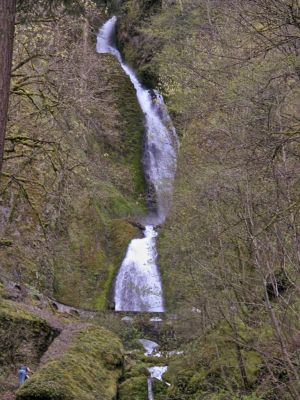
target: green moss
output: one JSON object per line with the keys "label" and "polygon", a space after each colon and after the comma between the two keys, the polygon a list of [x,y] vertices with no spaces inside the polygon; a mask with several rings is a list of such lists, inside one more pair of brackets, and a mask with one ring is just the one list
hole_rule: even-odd
{"label": "green moss", "polygon": [[5,300],[0,300],[0,365],[6,369],[19,363],[29,363],[32,365],[36,364],[42,354],[47,348],[53,339],[59,333],[49,326],[47,322],[24,310],[18,304]]}
{"label": "green moss", "polygon": [[[114,117],[116,121],[117,134],[107,136],[105,141],[102,145],[108,156],[116,163],[123,164],[123,169],[129,169],[131,175],[133,179],[134,190],[134,194],[133,198],[137,199],[144,196],[145,188],[145,180],[141,162],[142,154],[142,147],[144,128],[144,116],[137,99],[135,90],[128,76],[125,74],[116,58],[108,54],[101,54],[101,62],[105,64],[110,72],[105,78],[106,84],[111,87],[111,94],[115,99],[116,114]],[[93,113],[98,113],[98,110],[94,110]]]}
{"label": "green moss", "polygon": [[111,289],[113,282],[121,262],[124,256],[129,243],[132,239],[138,235],[139,230],[125,220],[119,219],[115,219],[110,221],[107,228],[108,232],[108,237],[109,243],[107,246],[109,256],[108,256],[111,261],[106,270],[106,275],[104,279],[102,279],[99,293],[97,293],[95,300],[95,308],[98,310],[103,310],[107,308],[109,301]]}
{"label": "green moss", "polygon": [[147,377],[145,376],[141,376],[137,377],[134,377],[126,380],[120,385],[119,390],[119,399],[122,400],[147,400],[148,396],[147,395],[148,391],[147,386]]}
{"label": "green moss", "polygon": [[96,327],[89,327],[78,333],[73,343],[67,351],[60,357],[47,363],[17,392],[17,400],[95,400],[100,398],[104,400],[110,400],[116,398],[117,386],[117,381],[121,374],[121,369],[123,361],[122,346],[117,337],[110,332],[104,329]]}
{"label": "green moss", "polygon": [[164,400],[167,398],[168,386],[163,382],[157,379],[153,379],[153,383],[152,384],[153,388],[153,392],[155,400]]}
{"label": "green moss", "polygon": [[[236,332],[234,332],[227,322],[223,321],[204,337],[195,339],[190,341],[185,350],[185,354],[180,357],[169,360],[169,368],[165,379],[171,382],[170,395],[175,396],[170,398],[180,398],[189,395],[191,399],[198,399],[205,395],[210,399],[232,399],[233,393],[251,394],[253,390],[259,383],[259,378],[263,369],[263,361],[259,353],[251,349],[253,345],[253,338],[257,336],[260,331],[264,332],[264,324],[251,327],[247,327],[240,319],[236,318],[235,323]],[[235,334],[239,337],[240,343],[238,347],[235,337]],[[241,358],[242,360],[244,370],[241,369]]]}
{"label": "green moss", "polygon": [[107,275],[106,279],[102,281],[102,289],[100,294],[96,297],[95,302],[95,309],[100,310],[106,310],[109,299],[110,291],[113,281],[115,274],[115,269],[114,265],[110,264],[107,270]]}
{"label": "green moss", "polygon": [[126,249],[129,243],[138,233],[138,229],[133,226],[125,220],[117,219],[119,220],[112,220],[109,225],[108,231],[109,239],[108,252],[109,250],[109,257],[112,262],[108,267],[106,273],[106,277],[102,281],[101,285],[101,289],[98,294],[95,301],[95,305],[96,309],[101,310],[106,309],[108,305],[111,294],[111,288],[119,266],[125,254]]}
{"label": "green moss", "polygon": [[137,358],[143,363],[147,363],[149,366],[154,365],[166,365],[168,360],[166,358],[162,357],[148,356],[144,356],[146,355],[142,354]]}
{"label": "green moss", "polygon": [[39,323],[43,321],[35,315],[23,309],[21,306],[16,303],[12,302],[8,300],[0,299],[0,314],[2,319],[9,319],[26,321],[31,322],[37,322]]}
{"label": "green moss", "polygon": [[99,199],[95,198],[94,203],[97,208],[101,218],[104,218],[104,221],[107,221],[111,218],[119,218],[137,215],[141,215],[145,210],[142,202],[137,199],[139,198],[131,198],[125,195],[117,188],[109,182],[105,182],[101,183],[98,183],[97,188],[99,192]]}
{"label": "green moss", "polygon": [[133,213],[134,206],[122,194],[109,184],[98,186],[100,201],[83,194],[77,202],[72,220],[69,224],[68,237],[64,243],[59,243],[57,250],[58,254],[55,271],[55,296],[62,302],[92,309],[102,310],[108,308],[111,286],[117,270],[130,240],[137,235],[138,229],[134,227],[125,220],[120,218],[116,219],[112,217],[118,215],[127,216]]}
{"label": "green moss", "polygon": [[147,370],[148,366],[146,363],[135,363],[132,365],[127,365],[125,371],[124,375],[125,379],[129,379],[130,378],[144,376],[148,377],[149,375],[148,368]]}
{"label": "green moss", "polygon": [[128,244],[130,238],[136,236],[139,232],[138,228],[135,227],[129,223],[125,220],[120,219],[116,219],[111,221],[110,226],[110,237],[109,235],[111,246],[110,251],[113,257],[121,259],[119,258],[125,250]]}

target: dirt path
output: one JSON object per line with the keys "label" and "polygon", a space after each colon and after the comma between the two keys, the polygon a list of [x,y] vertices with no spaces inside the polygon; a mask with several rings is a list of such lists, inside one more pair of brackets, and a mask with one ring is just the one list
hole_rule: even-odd
{"label": "dirt path", "polygon": [[89,325],[85,323],[75,323],[67,326],[63,329],[58,337],[56,337],[42,357],[40,361],[40,366],[44,365],[48,361],[56,358],[62,355],[67,349],[72,342],[73,336],[81,329]]}
{"label": "dirt path", "polygon": [[1,400],[15,400],[15,398],[16,396],[14,392],[8,391],[7,392],[1,393]]}
{"label": "dirt path", "polygon": [[52,312],[32,305],[26,304],[21,304],[21,307],[30,312],[47,321],[50,326],[56,330],[60,331],[60,334],[55,338],[41,358],[39,366],[41,367],[44,364],[49,360],[57,357],[64,353],[72,341],[74,334],[81,329],[90,325],[90,324],[82,322],[77,322],[65,321],[62,319],[64,315],[58,316]]}
{"label": "dirt path", "polygon": [[18,306],[44,320],[54,329],[60,331],[62,331],[68,322],[65,322],[61,316],[56,315],[51,311],[44,308],[40,308],[36,306],[30,304],[22,303],[18,303]]}

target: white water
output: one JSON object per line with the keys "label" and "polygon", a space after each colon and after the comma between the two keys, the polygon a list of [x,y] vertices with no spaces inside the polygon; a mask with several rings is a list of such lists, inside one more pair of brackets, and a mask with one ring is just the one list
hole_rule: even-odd
{"label": "white water", "polygon": [[164,312],[163,292],[158,268],[156,262],[157,255],[155,238],[157,234],[153,227],[163,222],[170,208],[172,200],[172,189],[176,166],[176,156],[178,141],[174,127],[173,127],[162,98],[156,91],[149,91],[142,86],[134,73],[123,61],[120,53],[114,44],[114,40],[117,18],[113,17],[100,28],[97,38],[97,52],[102,53],[108,53],[113,55],[117,58],[125,72],[129,77],[136,91],[138,101],[145,117],[145,141],[143,159],[144,172],[148,186],[150,211],[147,218],[147,223],[144,233],[144,238],[132,240],[128,247],[127,252],[119,271],[115,284],[115,311]]}
{"label": "white water", "polygon": [[167,371],[168,367],[166,366],[156,366],[148,368],[148,370],[150,373],[151,378],[155,378],[160,380],[163,381],[162,379],[162,375]]}
{"label": "white water", "polygon": [[159,347],[158,343],[155,342],[147,339],[139,339],[139,341],[143,346],[146,351],[144,354],[144,355],[149,356],[153,355],[153,354]]}
{"label": "white water", "polygon": [[167,370],[169,368],[166,366],[155,366],[153,367],[148,368],[149,373],[150,371],[150,376],[148,379],[148,400],[154,400],[153,389],[153,380],[154,378],[158,379],[163,382],[167,385],[171,385],[167,382],[163,381],[162,376]]}
{"label": "white water", "polygon": [[[153,387],[153,379],[158,379],[165,383],[165,384],[169,386],[170,385],[169,383],[162,380],[162,375],[167,371],[168,367],[166,366],[155,366],[147,368],[150,374],[150,375],[147,380],[148,394],[148,400],[154,400]],[[159,353],[154,354],[160,346],[155,342],[150,340],[144,339],[140,339],[139,341],[143,346],[146,351],[145,355],[147,356],[160,355]]]}
{"label": "white water", "polygon": [[147,380],[148,392],[148,400],[154,400],[153,389],[153,382],[151,377],[150,376]]}

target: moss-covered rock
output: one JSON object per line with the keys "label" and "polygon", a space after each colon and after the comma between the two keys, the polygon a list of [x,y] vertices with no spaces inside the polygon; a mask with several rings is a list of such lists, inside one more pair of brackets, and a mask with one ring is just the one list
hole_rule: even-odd
{"label": "moss-covered rock", "polygon": [[137,363],[133,362],[132,364],[128,363],[124,372],[124,378],[127,379],[135,377],[139,377],[144,376],[148,377],[149,376],[148,365],[145,363]]}
{"label": "moss-covered rock", "polygon": [[49,326],[47,322],[26,311],[18,304],[5,300],[0,299],[0,366],[7,369],[14,368],[19,364],[25,363],[32,366],[37,364],[41,356],[55,337],[59,332],[55,329]]}
{"label": "moss-covered rock", "polygon": [[154,378],[152,381],[152,384],[153,392],[155,400],[164,400],[167,398],[168,388],[167,384],[159,380]]}
{"label": "moss-covered rock", "polygon": [[143,83],[148,87],[156,87],[158,81],[157,70],[155,70],[152,60],[157,50],[160,46],[160,41],[155,40],[142,30],[151,16],[157,13],[161,10],[161,1],[153,0],[137,1],[139,0],[130,0],[122,3],[121,11],[121,16],[118,31],[118,44],[121,49],[127,63],[134,67]]}
{"label": "moss-covered rock", "polygon": [[[125,253],[127,246],[131,239],[137,235],[139,231],[124,219],[111,217],[123,213],[127,210],[132,210],[130,203],[118,192],[109,195],[109,200],[105,200],[102,204],[94,199],[82,196],[78,203],[73,217],[71,217],[68,229],[68,234],[64,241],[59,243],[57,249],[59,257],[56,261],[55,269],[54,290],[55,297],[64,303],[86,308],[102,310],[108,307],[110,296],[110,290],[118,267]],[[110,214],[106,207],[115,207],[115,202],[118,202],[118,211]],[[64,254],[65,258],[61,259]]]}
{"label": "moss-covered rock", "polygon": [[148,396],[147,376],[142,375],[141,376],[133,377],[126,380],[120,385],[119,390],[119,399],[122,400],[147,400]]}
{"label": "moss-covered rock", "polygon": [[94,400],[98,399],[109,400],[115,399],[117,391],[117,382],[121,375],[123,360],[122,345],[118,338],[110,332],[102,328],[96,327],[88,327],[77,334],[72,344],[69,348],[62,356],[47,363],[17,392],[17,400]]}

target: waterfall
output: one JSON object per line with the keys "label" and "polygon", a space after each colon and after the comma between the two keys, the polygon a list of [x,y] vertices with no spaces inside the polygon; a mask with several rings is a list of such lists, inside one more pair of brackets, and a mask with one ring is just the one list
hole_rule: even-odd
{"label": "waterfall", "polygon": [[147,381],[148,393],[148,400],[154,400],[153,389],[153,384],[152,377],[148,377]]}
{"label": "waterfall", "polygon": [[[150,378],[149,376],[147,381],[148,389],[148,400],[154,400],[153,389],[153,379],[155,378],[163,382],[162,377],[163,374],[167,371],[168,367],[166,366],[156,366],[148,368],[148,370],[150,373]],[[169,383],[165,382],[165,384],[170,385]]]}
{"label": "waterfall", "polygon": [[136,91],[137,98],[144,115],[145,135],[142,161],[149,194],[148,198],[149,210],[146,220],[146,225],[143,238],[132,240],[128,247],[126,255],[119,270],[115,284],[115,293],[114,298],[116,311],[153,312],[164,312],[163,291],[158,267],[156,261],[157,257],[156,242],[157,233],[154,228],[165,220],[172,201],[172,191],[175,174],[178,142],[176,133],[161,96],[157,91],[144,88],[139,81],[135,74],[123,61],[120,53],[115,45],[115,34],[117,19],[114,15],[101,28],[97,36],[97,53],[109,53],[116,57],[124,71],[129,77]]}
{"label": "waterfall", "polygon": [[144,354],[146,356],[150,356],[155,355],[152,353],[156,353],[156,352],[159,347],[158,343],[155,342],[150,340],[144,339],[139,339],[139,341],[143,346],[146,351]]}

